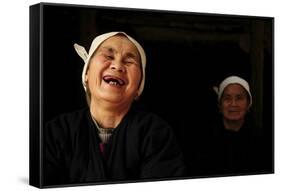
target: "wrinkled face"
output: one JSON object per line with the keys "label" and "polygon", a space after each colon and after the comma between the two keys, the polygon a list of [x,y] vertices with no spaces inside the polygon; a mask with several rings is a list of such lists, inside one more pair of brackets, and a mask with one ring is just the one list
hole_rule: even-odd
{"label": "wrinkled face", "polygon": [[141,65],[140,56],[136,47],[129,39],[124,36],[120,35],[115,36],[111,37],[103,42],[96,51],[90,61],[88,70],[86,74],[86,80],[91,96],[91,101],[97,101],[101,100],[110,102],[116,104],[121,104],[130,105],[135,97],[137,96],[137,92],[141,81]]}
{"label": "wrinkled face", "polygon": [[249,108],[249,99],[248,94],[244,88],[241,85],[237,84],[229,84],[224,90],[222,97],[221,96],[220,108],[222,112],[224,119],[224,120],[233,121],[239,121],[244,120],[246,114]]}

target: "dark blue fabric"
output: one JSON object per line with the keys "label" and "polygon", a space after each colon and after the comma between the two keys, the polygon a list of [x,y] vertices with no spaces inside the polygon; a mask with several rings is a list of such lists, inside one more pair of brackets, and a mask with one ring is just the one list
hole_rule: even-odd
{"label": "dark blue fabric", "polygon": [[151,178],[170,178],[183,176],[185,171],[185,166],[182,155],[170,126],[155,114],[131,110],[124,118],[114,131],[102,154],[99,145],[100,141],[98,135],[97,129],[90,115],[89,109],[84,109],[68,114],[64,114],[53,120],[47,123],[44,129],[44,153],[43,157],[44,177],[44,185],[73,184],[77,183],[102,182],[118,180],[137,180]]}

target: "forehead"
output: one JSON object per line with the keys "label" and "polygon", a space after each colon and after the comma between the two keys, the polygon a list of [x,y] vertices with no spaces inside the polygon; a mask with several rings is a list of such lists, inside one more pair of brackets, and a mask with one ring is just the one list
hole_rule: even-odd
{"label": "forehead", "polygon": [[116,35],[107,39],[101,44],[99,48],[103,48],[112,49],[116,52],[120,52],[123,51],[131,53],[138,55],[138,51],[135,45],[126,37],[122,35]]}
{"label": "forehead", "polygon": [[239,84],[231,84],[227,86],[224,90],[223,95],[239,95],[237,94],[241,95],[241,94],[243,95],[247,95],[247,93],[245,89]]}

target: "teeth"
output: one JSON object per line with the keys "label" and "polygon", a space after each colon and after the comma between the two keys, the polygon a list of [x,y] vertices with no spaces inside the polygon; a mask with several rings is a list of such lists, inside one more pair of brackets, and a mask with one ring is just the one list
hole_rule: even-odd
{"label": "teeth", "polygon": [[112,85],[117,85],[117,82],[110,81],[109,84]]}

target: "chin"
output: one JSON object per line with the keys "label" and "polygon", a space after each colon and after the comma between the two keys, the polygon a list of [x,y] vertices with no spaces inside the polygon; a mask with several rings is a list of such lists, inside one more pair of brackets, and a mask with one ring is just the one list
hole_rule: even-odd
{"label": "chin", "polygon": [[228,121],[240,121],[244,119],[240,116],[230,116],[226,118]]}
{"label": "chin", "polygon": [[132,99],[124,96],[122,95],[114,95],[110,94],[110,95],[103,96],[102,99],[109,102],[117,104],[120,103],[120,104],[122,103],[126,103],[124,102],[130,103]]}
{"label": "chin", "polygon": [[117,103],[132,102],[133,98],[135,98],[131,95],[133,94],[124,94],[124,92],[119,92],[109,91],[105,89],[101,90],[96,93],[97,97],[100,97],[98,98],[109,102]]}
{"label": "chin", "polygon": [[110,94],[112,95],[107,95],[102,97],[102,99],[107,101],[117,103],[122,102],[122,98],[123,100],[122,96],[118,96],[114,95]]}

